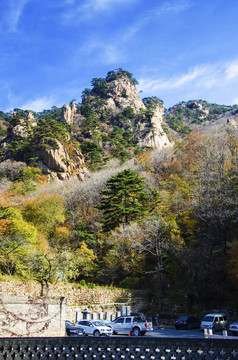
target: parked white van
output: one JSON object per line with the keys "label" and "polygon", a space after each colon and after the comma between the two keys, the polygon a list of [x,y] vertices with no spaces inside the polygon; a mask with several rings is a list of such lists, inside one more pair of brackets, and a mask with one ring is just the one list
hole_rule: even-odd
{"label": "parked white van", "polygon": [[223,314],[213,313],[215,314],[207,314],[204,318],[201,323],[201,329],[211,329],[214,331],[221,331],[226,329],[227,325],[227,319],[225,315]]}

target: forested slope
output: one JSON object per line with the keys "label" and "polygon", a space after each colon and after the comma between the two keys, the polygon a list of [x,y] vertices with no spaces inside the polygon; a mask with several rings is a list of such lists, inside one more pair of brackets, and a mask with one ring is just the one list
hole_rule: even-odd
{"label": "forested slope", "polygon": [[[59,282],[72,283],[90,287],[112,285],[134,289],[143,289],[153,294],[157,300],[158,308],[164,303],[172,305],[178,303],[194,309],[204,305],[220,307],[226,305],[234,306],[238,288],[237,187],[237,164],[238,144],[236,121],[236,108],[222,110],[229,115],[217,124],[215,118],[206,120],[210,129],[212,120],[215,124],[212,132],[197,132],[192,127],[186,111],[181,119],[174,110],[164,115],[162,101],[156,97],[140,100],[135,91],[135,80],[129,73],[120,69],[115,72],[109,72],[105,79],[92,79],[92,89],[84,90],[82,104],[72,103],[62,109],[55,108],[38,114],[17,109],[12,113],[3,115],[4,123],[9,125],[7,135],[2,137],[0,171],[1,175],[0,190],[0,280],[19,279],[26,281],[36,281],[42,284],[42,293],[46,293],[51,283]],[[171,116],[189,127],[189,131],[180,131],[170,124]]]}

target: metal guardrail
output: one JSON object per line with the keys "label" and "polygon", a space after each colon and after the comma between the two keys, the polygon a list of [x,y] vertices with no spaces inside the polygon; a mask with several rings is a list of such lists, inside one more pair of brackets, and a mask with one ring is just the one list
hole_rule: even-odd
{"label": "metal guardrail", "polygon": [[166,338],[138,337],[102,337],[98,338],[90,337],[68,337],[44,338],[0,338],[0,360],[15,359],[15,360],[22,359],[52,359],[50,360],[66,359],[70,360],[74,359],[119,360],[125,360],[129,359],[138,360],[199,360],[227,360],[238,360],[238,341],[229,339],[216,339]]}

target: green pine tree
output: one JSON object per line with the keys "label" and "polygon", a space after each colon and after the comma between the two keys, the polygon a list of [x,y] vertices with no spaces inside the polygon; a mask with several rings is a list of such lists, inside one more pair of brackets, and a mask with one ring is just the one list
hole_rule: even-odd
{"label": "green pine tree", "polygon": [[98,207],[100,209],[104,211],[103,228],[105,232],[115,229],[119,224],[127,224],[134,220],[143,216],[147,210],[148,196],[144,190],[144,186],[145,180],[138,175],[134,170],[127,169],[110,178],[106,184],[107,188],[102,191],[102,200]]}

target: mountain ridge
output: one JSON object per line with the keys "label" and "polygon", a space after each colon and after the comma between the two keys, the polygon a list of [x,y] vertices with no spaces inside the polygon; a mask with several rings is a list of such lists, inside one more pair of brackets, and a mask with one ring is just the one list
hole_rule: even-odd
{"label": "mountain ridge", "polygon": [[27,166],[37,166],[49,179],[62,180],[72,177],[76,177],[82,180],[88,175],[87,169],[96,171],[111,158],[117,158],[123,162],[144,150],[153,149],[165,150],[173,147],[174,141],[194,131],[203,133],[212,130],[214,126],[221,126],[232,131],[236,131],[238,127],[238,105],[230,106],[209,103],[203,100],[191,100],[177,104],[165,111],[162,100],[155,96],[142,99],[136,87],[137,81],[132,74],[120,68],[115,71],[109,71],[105,78],[94,78],[91,83],[92,89],[86,88],[82,94],[82,103],[77,105],[74,101],[59,108],[54,107],[50,110],[45,110],[40,113],[35,113],[29,110],[14,109],[13,113],[5,114],[0,111],[1,124],[0,161],[2,165],[0,169],[4,174],[5,162],[23,162]]}

